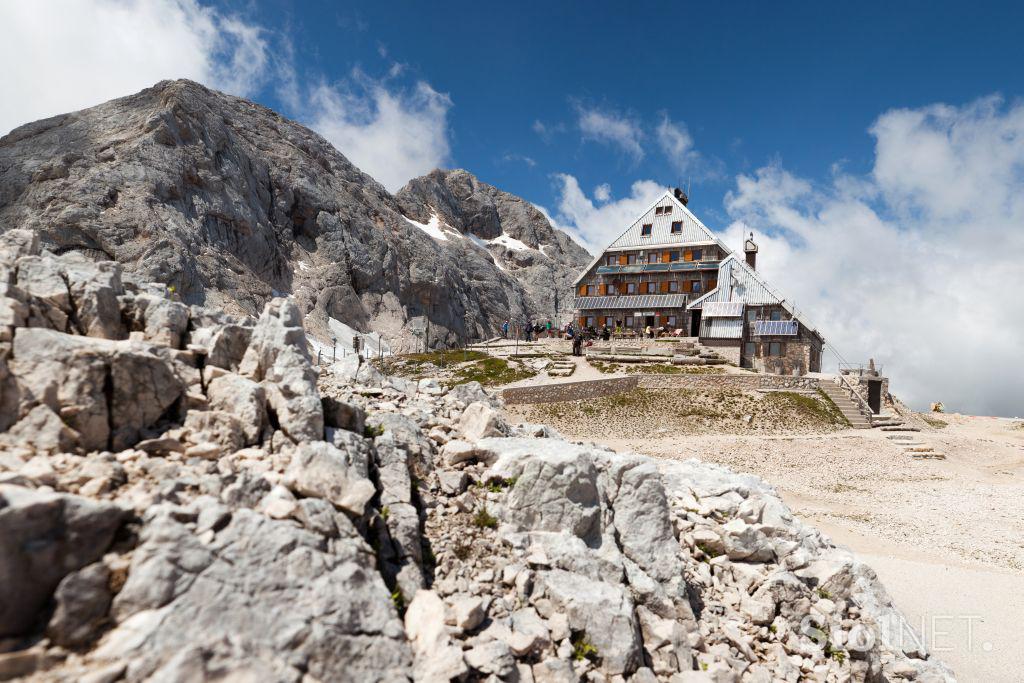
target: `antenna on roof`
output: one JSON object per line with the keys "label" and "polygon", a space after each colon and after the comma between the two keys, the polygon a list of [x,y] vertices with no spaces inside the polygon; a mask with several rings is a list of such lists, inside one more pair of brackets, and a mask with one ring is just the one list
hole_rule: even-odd
{"label": "antenna on roof", "polygon": [[688,175],[686,191],[687,196],[689,197],[690,195],[690,182],[691,176]]}

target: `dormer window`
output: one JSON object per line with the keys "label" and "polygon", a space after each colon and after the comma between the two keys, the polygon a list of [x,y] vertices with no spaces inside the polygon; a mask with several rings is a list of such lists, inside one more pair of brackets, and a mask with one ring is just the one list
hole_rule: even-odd
{"label": "dormer window", "polygon": [[671,225],[671,234],[681,234],[682,230],[682,221],[674,221]]}
{"label": "dormer window", "polygon": [[642,224],[641,231],[641,237],[650,237],[652,233],[652,224]]}

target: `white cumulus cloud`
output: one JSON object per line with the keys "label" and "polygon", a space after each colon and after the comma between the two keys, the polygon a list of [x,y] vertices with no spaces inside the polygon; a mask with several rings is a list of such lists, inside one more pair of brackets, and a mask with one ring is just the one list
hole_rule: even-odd
{"label": "white cumulus cloud", "polygon": [[435,91],[427,82],[419,81],[410,87],[404,87],[387,80],[375,80],[357,71],[346,81],[331,85],[324,83],[312,89],[308,105],[302,117],[310,126],[326,138],[360,169],[370,174],[392,192],[397,190],[409,180],[449,161],[450,150],[447,119],[452,103],[448,95]]}
{"label": "white cumulus cloud", "polygon": [[133,93],[166,78],[189,78],[234,94],[247,95],[257,89],[268,73],[268,51],[263,29],[239,18],[199,4],[194,0],[35,0],[31,2],[0,2],[0,60],[5,66],[0,104],[0,134],[31,121],[91,106],[107,100]]}
{"label": "white cumulus cloud", "polygon": [[578,125],[584,140],[590,140],[617,147],[637,161],[643,159],[644,151],[641,142],[643,134],[640,124],[627,116],[614,112],[594,108],[590,108],[577,104]]}
{"label": "white cumulus cloud", "polygon": [[557,174],[554,178],[559,185],[559,196],[556,214],[557,226],[567,232],[593,254],[599,254],[611,241],[625,230],[666,188],[654,181],[642,180],[632,183],[629,195],[618,199],[612,199],[610,189],[602,185],[597,188],[594,199],[588,198],[573,175]]}
{"label": "white cumulus cloud", "polygon": [[728,244],[738,248],[744,233],[753,227],[761,246],[757,268],[800,307],[850,362],[862,362],[873,356],[892,379],[892,392],[920,408],[939,400],[949,409],[982,414],[1017,415],[1024,413],[1024,365],[1019,362],[1024,332],[1024,245],[1024,177],[1024,104],[1005,105],[997,98],[986,98],[959,108],[943,105],[886,112],[871,127],[876,152],[873,170],[863,177],[837,173],[825,184],[814,184],[773,165],[737,178],[737,188],[727,196],[726,208],[736,221],[724,234]]}

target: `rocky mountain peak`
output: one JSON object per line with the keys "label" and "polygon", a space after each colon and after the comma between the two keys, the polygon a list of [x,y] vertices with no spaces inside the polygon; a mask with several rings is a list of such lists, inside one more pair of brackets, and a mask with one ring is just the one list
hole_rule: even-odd
{"label": "rocky mountain peak", "polygon": [[[551,282],[565,283],[585,261],[585,252],[552,227],[531,204],[478,181],[465,171],[437,171],[414,181],[395,198],[321,136],[267,108],[186,80],[163,81],[138,93],[90,108],[22,126],[0,139],[0,231],[23,227],[39,234],[43,247],[57,254],[74,251],[97,261],[112,260],[123,264],[129,274],[171,286],[184,303],[214,305],[232,313],[254,315],[275,295],[293,295],[312,334],[328,338],[327,323],[331,317],[359,330],[381,332],[392,346],[442,345],[493,335],[504,320],[550,317]],[[429,221],[431,206],[454,239],[439,239],[416,226]]]}

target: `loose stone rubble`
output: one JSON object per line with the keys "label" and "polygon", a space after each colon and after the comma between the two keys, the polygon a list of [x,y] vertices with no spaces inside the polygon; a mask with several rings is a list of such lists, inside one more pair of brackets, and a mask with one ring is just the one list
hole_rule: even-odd
{"label": "loose stone rubble", "polygon": [[299,312],[289,300],[274,299],[256,322],[174,302],[165,291],[124,278],[117,265],[41,253],[32,233],[11,231],[0,237],[0,673],[0,678],[70,681],[188,681],[220,678],[267,681],[503,680],[542,683],[568,681],[953,681],[952,671],[929,656],[870,568],[792,516],[771,487],[754,477],[698,462],[659,461],[565,440],[544,425],[506,423],[499,400],[474,383],[447,388],[435,382],[386,377],[354,357],[318,372],[310,363]]}

